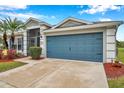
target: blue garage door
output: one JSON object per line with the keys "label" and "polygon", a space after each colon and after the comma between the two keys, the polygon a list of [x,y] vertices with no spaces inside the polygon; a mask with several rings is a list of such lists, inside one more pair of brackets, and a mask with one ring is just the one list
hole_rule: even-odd
{"label": "blue garage door", "polygon": [[80,60],[89,61],[102,62],[103,60],[103,33],[99,32],[101,33],[94,33],[86,34],[70,35],[53,36],[47,36],[47,57],[52,58],[60,58],[65,59]]}

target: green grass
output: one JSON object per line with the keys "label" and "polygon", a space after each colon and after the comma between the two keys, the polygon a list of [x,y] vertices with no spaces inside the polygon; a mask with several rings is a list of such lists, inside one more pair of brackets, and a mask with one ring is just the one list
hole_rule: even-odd
{"label": "green grass", "polygon": [[0,72],[3,72],[17,67],[25,65],[27,63],[17,62],[0,62]]}
{"label": "green grass", "polygon": [[124,48],[118,48],[118,53],[117,60],[118,60],[124,63]]}
{"label": "green grass", "polygon": [[119,78],[114,80],[108,80],[108,84],[110,88],[124,88],[124,77]]}
{"label": "green grass", "polygon": [[[110,88],[124,88],[124,77],[120,77],[120,78],[113,80],[108,80],[108,84]],[[124,63],[124,48],[118,48],[118,54],[116,60],[118,60]]]}

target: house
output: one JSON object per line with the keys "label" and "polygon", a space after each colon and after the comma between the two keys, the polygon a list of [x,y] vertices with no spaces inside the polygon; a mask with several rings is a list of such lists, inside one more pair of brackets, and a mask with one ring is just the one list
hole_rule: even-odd
{"label": "house", "polygon": [[[72,17],[70,17],[66,19],[54,26],[51,25],[43,21],[33,18],[29,18],[26,22],[26,27],[27,27],[24,31],[16,32],[16,38],[15,43],[17,51],[24,53],[24,55],[29,55],[28,49],[32,46],[39,46],[43,48],[43,51],[42,56],[46,57],[55,58],[65,59],[80,60],[90,61],[99,62],[109,62],[115,58],[116,56],[116,34],[118,27],[124,22],[120,21],[115,21],[95,22],[91,22],[84,20],[77,19]],[[9,44],[9,47],[11,47],[11,41]],[[9,43],[9,38],[8,41]]]}

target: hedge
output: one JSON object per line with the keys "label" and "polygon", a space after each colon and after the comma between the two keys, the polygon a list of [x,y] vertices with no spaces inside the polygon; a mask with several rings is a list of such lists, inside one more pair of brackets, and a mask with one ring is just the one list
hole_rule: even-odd
{"label": "hedge", "polygon": [[33,59],[39,59],[42,52],[42,48],[40,47],[30,47],[29,49],[30,55],[32,58]]}

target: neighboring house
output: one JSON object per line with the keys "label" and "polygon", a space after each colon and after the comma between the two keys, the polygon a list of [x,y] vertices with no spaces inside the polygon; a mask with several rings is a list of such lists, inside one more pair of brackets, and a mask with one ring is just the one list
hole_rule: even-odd
{"label": "neighboring house", "polygon": [[[78,60],[92,61],[99,62],[109,62],[115,58],[116,56],[116,34],[118,27],[124,22],[120,21],[116,21],[98,22],[89,22],[84,20],[80,20],[75,18],[69,17],[58,24],[54,26],[51,25],[43,21],[39,21],[38,19],[33,18],[29,18],[26,23],[26,27],[28,27],[23,31],[17,32],[16,34],[16,38],[15,43],[17,51],[22,52],[26,55],[30,54],[28,52],[29,47],[34,46],[39,46],[43,48],[43,51],[42,56],[47,57],[54,58]],[[11,41],[9,44],[9,47],[11,47]]]}

